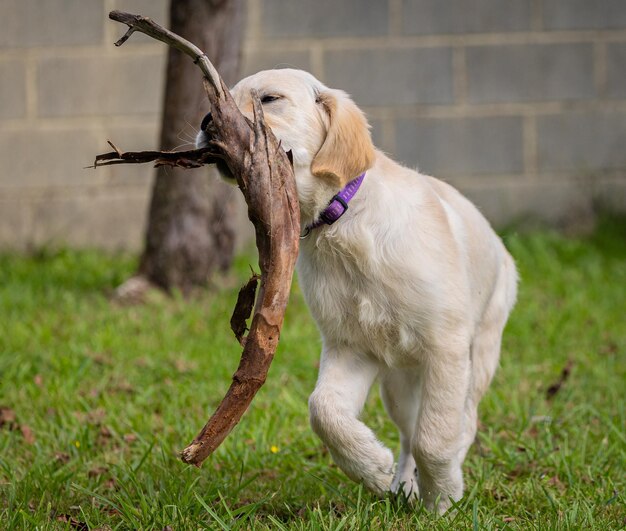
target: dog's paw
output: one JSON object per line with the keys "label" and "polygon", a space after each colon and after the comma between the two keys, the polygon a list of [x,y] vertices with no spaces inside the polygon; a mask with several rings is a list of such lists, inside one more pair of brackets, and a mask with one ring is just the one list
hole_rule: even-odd
{"label": "dog's paw", "polygon": [[452,499],[448,497],[444,499],[443,497],[439,497],[433,498],[425,497],[427,498],[422,498],[422,502],[427,510],[434,513],[438,515],[442,515],[450,510],[453,505]]}
{"label": "dog's paw", "polygon": [[455,488],[450,488],[448,494],[438,493],[440,492],[428,491],[424,489],[420,492],[421,500],[426,509],[438,515],[442,515],[452,509],[455,503],[461,499],[463,495],[462,485],[459,489],[458,486]]}
{"label": "dog's paw", "polygon": [[419,492],[417,478],[417,469],[409,469],[404,471],[398,470],[395,475],[391,485],[391,491],[395,494],[404,498],[410,503],[416,502],[419,498]]}
{"label": "dog's paw", "polygon": [[393,454],[390,450],[386,449],[384,456],[377,466],[361,479],[366,488],[371,491],[380,496],[384,495],[391,490],[392,484],[394,477],[393,471],[394,461]]}

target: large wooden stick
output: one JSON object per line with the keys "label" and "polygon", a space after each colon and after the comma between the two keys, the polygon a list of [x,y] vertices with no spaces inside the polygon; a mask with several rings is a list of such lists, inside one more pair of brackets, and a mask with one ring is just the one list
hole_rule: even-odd
{"label": "large wooden stick", "polygon": [[109,18],[129,25],[129,31],[115,44],[122,45],[134,31],[139,31],[177,48],[191,57],[200,67],[205,77],[204,85],[210,102],[213,119],[210,147],[229,167],[236,179],[248,205],[248,215],[255,227],[261,274],[261,281],[254,313],[239,365],[229,389],[217,409],[197,436],[181,453],[183,461],[198,466],[214,451],[238,422],[265,380],[277,346],[287,303],[298,250],[300,227],[300,215],[292,166],[286,154],[264,120],[262,108],[258,95],[254,94],[254,123],[244,117],[237,107],[219,75],[204,53],[192,44],[145,17],[112,11]]}

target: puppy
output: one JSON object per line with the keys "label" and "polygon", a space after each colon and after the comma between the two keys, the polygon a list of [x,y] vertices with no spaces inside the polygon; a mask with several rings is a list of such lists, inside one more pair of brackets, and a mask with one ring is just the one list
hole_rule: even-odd
{"label": "puppy", "polygon": [[[517,274],[513,260],[494,231],[475,206],[450,185],[397,164],[373,146],[366,117],[344,91],[330,89],[307,72],[287,69],[260,72],[240,81],[231,91],[243,114],[252,119],[251,90],[259,92],[265,118],[285,150],[292,150],[303,232],[297,269],[304,296],[322,335],[323,344],[318,381],[309,401],[311,425],[346,475],[378,494],[403,491],[408,498],[421,499],[428,509],[443,512],[463,496],[462,462],[477,433],[477,406],[497,367],[503,329],[516,298]],[[374,380],[379,379],[385,409],[400,431],[400,454],[395,468],[393,454],[358,417]],[[205,145],[207,115],[197,139],[198,148]]]}

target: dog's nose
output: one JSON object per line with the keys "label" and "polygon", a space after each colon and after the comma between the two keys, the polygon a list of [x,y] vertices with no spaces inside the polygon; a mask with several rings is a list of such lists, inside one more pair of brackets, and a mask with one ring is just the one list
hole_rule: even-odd
{"label": "dog's nose", "polygon": [[206,114],[201,123],[201,131],[206,131],[207,128],[212,120],[212,116],[210,112]]}

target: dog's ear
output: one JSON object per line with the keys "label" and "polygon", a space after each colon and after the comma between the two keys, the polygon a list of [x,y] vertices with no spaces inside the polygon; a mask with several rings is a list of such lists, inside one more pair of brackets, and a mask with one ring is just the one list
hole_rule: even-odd
{"label": "dog's ear", "polygon": [[374,162],[374,147],[370,136],[369,125],[363,113],[345,92],[337,90],[326,90],[319,94],[316,101],[328,115],[329,125],[325,140],[312,162],[311,171],[315,176],[329,181],[341,187],[371,167]]}

